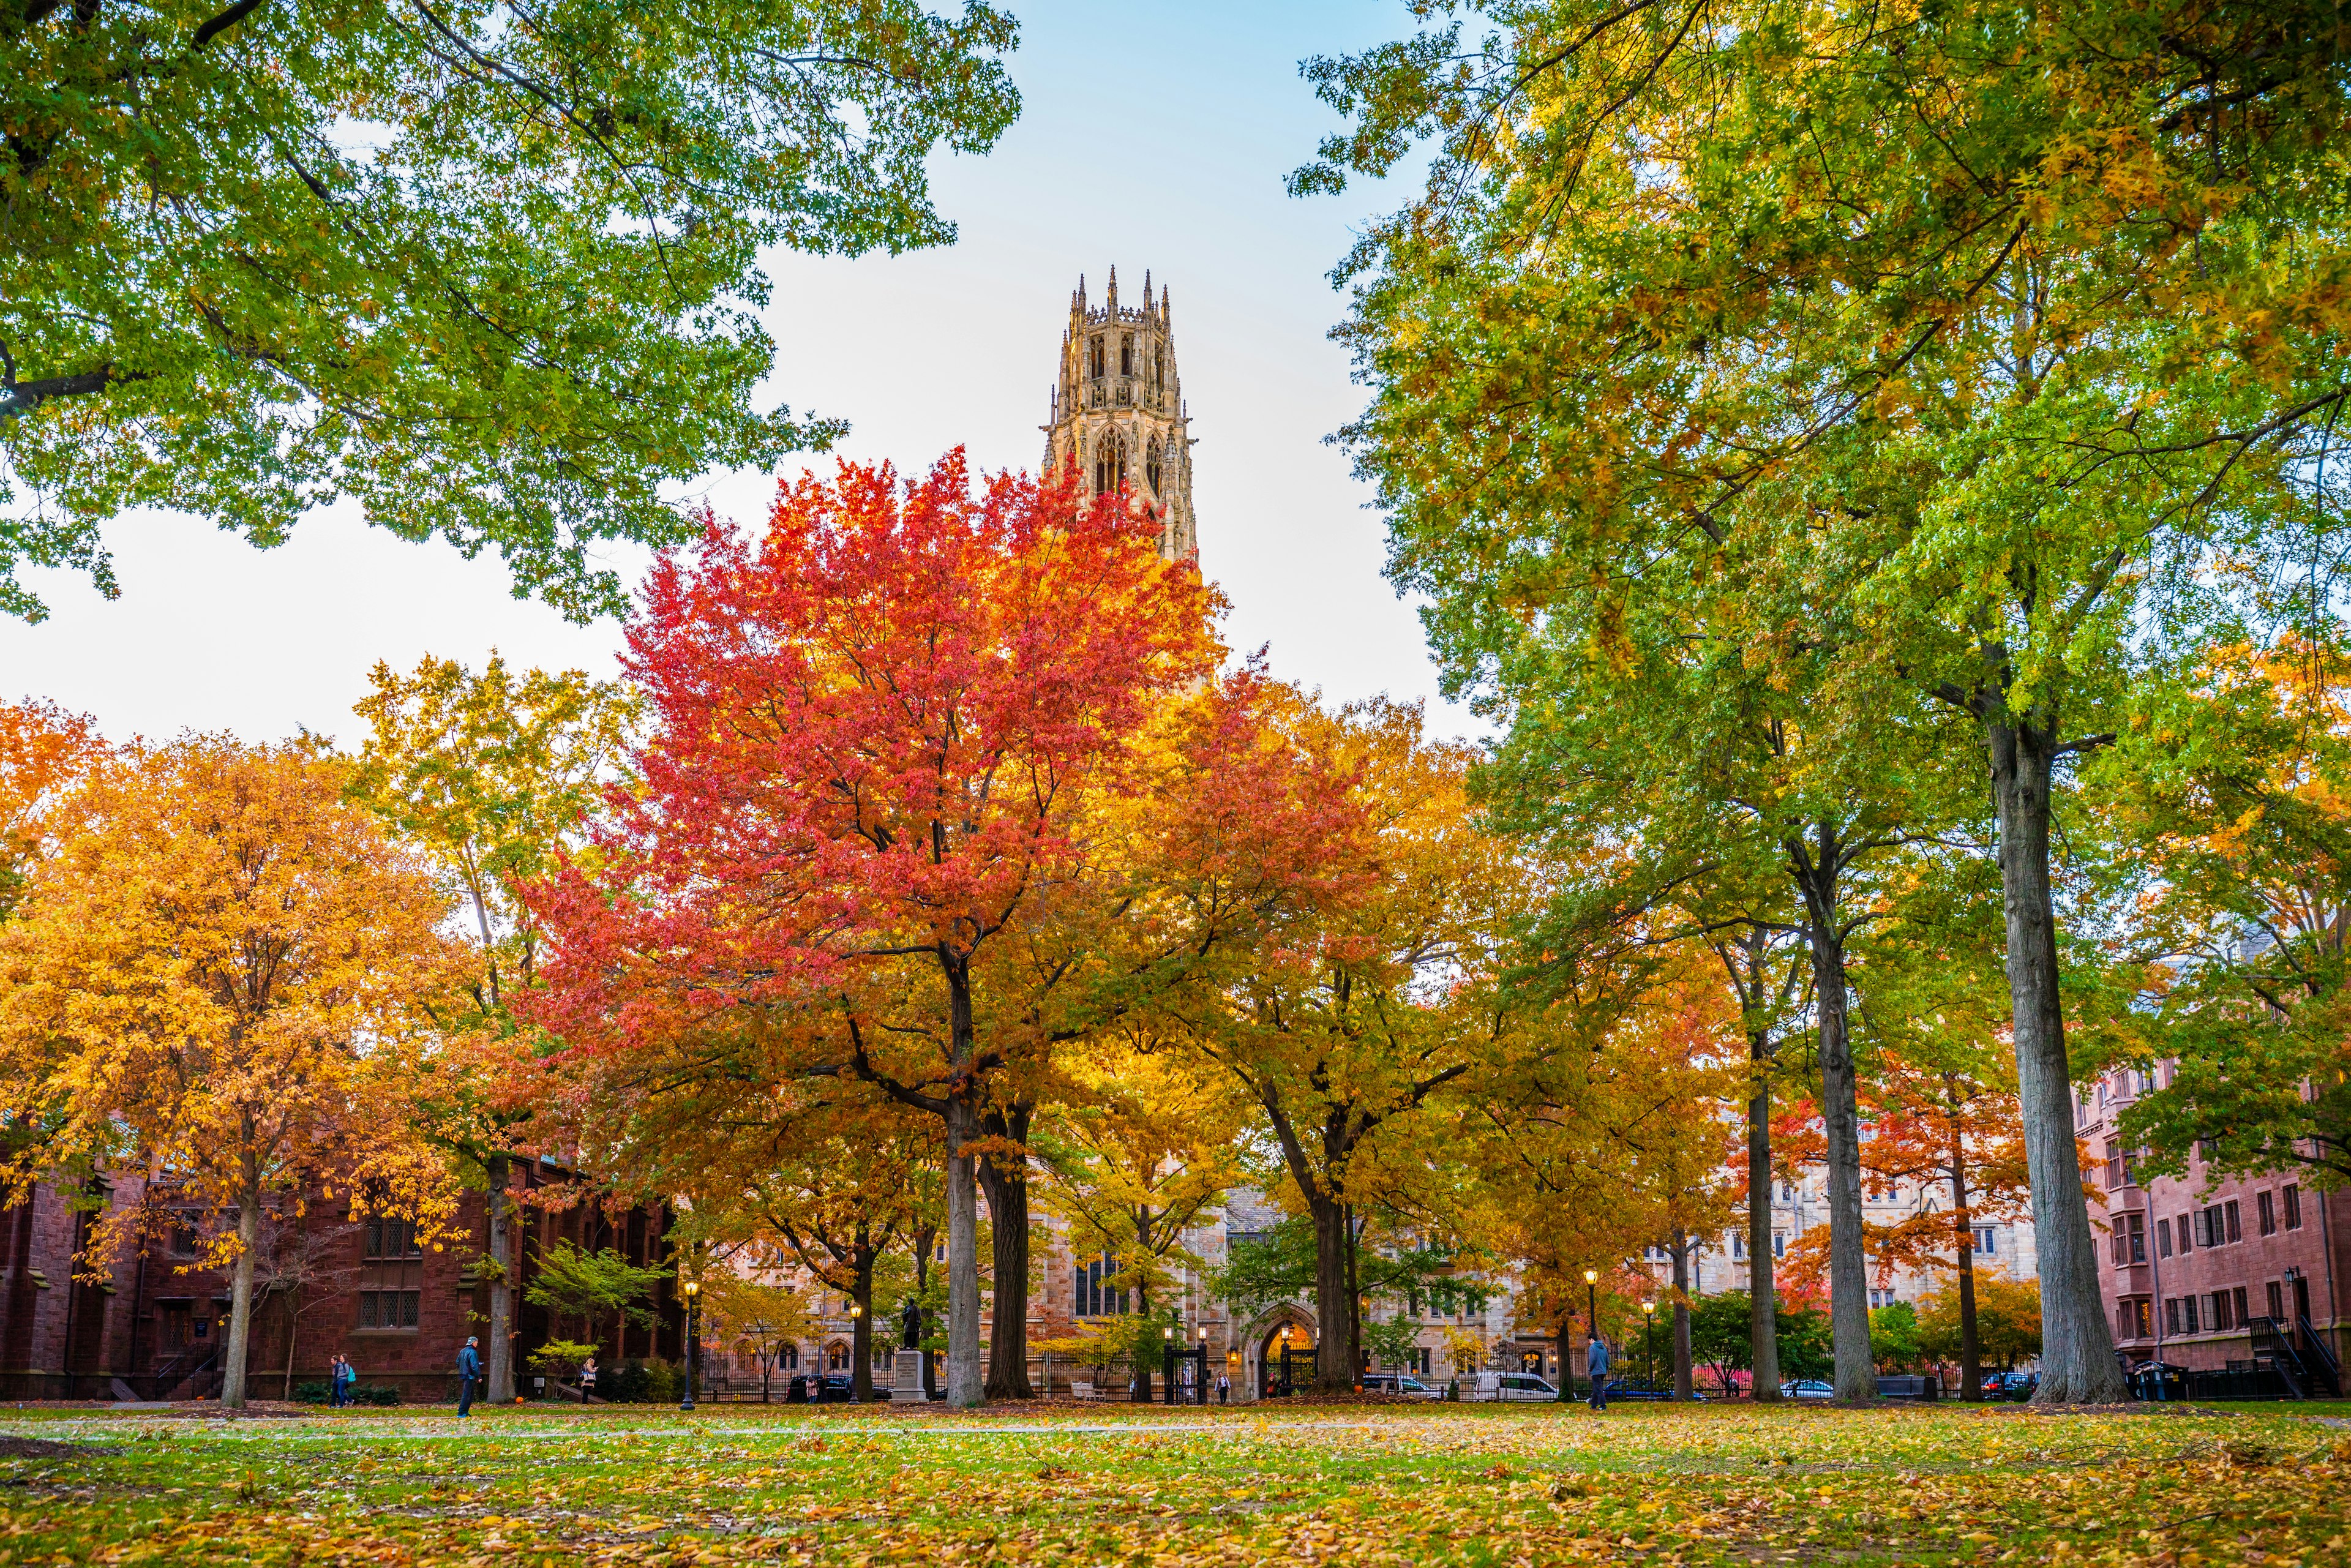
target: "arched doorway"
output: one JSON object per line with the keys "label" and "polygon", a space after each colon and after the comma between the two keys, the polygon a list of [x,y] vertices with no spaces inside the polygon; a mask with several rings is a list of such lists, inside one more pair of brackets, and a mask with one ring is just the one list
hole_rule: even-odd
{"label": "arched doorway", "polygon": [[1293,1306],[1278,1307],[1252,1327],[1243,1343],[1248,1360],[1246,1396],[1253,1399],[1302,1391],[1311,1386],[1313,1375],[1312,1354],[1316,1344],[1315,1325],[1311,1314]]}

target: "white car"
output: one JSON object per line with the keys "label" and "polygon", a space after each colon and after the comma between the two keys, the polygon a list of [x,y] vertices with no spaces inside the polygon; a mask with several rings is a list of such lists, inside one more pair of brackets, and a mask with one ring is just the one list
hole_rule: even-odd
{"label": "white car", "polygon": [[1556,1401],[1559,1396],[1555,1386],[1540,1375],[1525,1373],[1480,1373],[1476,1375],[1474,1387],[1466,1393],[1466,1397],[1482,1401]]}
{"label": "white car", "polygon": [[1836,1396],[1833,1385],[1818,1380],[1795,1380],[1782,1384],[1781,1394],[1783,1398],[1800,1400],[1832,1400]]}
{"label": "white car", "polygon": [[1364,1392],[1396,1395],[1407,1397],[1431,1399],[1443,1399],[1443,1388],[1428,1385],[1412,1375],[1383,1372],[1364,1374],[1362,1383]]}

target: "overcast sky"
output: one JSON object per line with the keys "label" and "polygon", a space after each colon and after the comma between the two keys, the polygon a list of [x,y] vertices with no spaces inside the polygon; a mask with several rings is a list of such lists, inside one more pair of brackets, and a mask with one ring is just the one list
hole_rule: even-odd
{"label": "overcast sky", "polygon": [[[771,256],[777,401],[852,422],[845,454],[918,469],[959,442],[981,466],[1035,467],[1070,291],[1084,272],[1098,301],[1110,266],[1135,298],[1146,268],[1170,289],[1178,359],[1192,417],[1201,564],[1233,601],[1227,639],[1241,650],[1270,643],[1275,671],[1342,699],[1380,693],[1434,700],[1435,679],[1414,614],[1382,579],[1383,528],[1328,435],[1361,407],[1343,354],[1325,336],[1345,304],[1325,277],[1368,216],[1408,193],[1395,188],[1292,202],[1281,180],[1336,123],[1296,74],[1299,60],[1407,31],[1401,5],[1356,0],[1277,3],[1009,0],[1024,33],[1013,63],[1024,112],[989,158],[940,160],[935,195],[962,231],[957,245],[898,259]],[[511,599],[501,563],[393,539],[336,512],[319,512],[270,552],[172,515],[126,517],[108,529],[123,591],[110,604],[68,573],[27,574],[54,613],[39,627],[0,621],[0,685],[92,714],[111,737],[213,728],[259,741],[307,728],[356,739],[351,709],[378,658],[408,668],[427,652],[477,665],[496,646],[514,663],[611,672],[619,625],[572,626],[546,608]],[[705,493],[723,516],[756,521],[774,486],[771,475],[714,475]],[[1437,711],[1439,731],[1474,728],[1466,713]]]}

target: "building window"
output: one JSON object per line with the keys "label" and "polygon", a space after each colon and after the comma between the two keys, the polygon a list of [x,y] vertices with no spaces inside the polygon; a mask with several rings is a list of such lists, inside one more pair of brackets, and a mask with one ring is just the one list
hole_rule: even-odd
{"label": "building window", "polygon": [[2276,1281],[2272,1281],[2265,1283],[2266,1312],[2273,1322],[2283,1322],[2286,1317],[2282,1283]]}
{"label": "building window", "polygon": [[2241,1327],[2249,1321],[2247,1293],[2245,1287],[2235,1287],[2231,1294],[2235,1322]]}
{"label": "building window", "polygon": [[1772,1250],[1775,1259],[1784,1258],[1785,1232],[1775,1230],[1772,1237]]}
{"label": "building window", "polygon": [[1991,1227],[1976,1227],[1973,1231],[1973,1252],[1989,1256],[1996,1253],[1997,1230]]}
{"label": "building window", "polygon": [[2114,1261],[2118,1266],[2136,1263],[2144,1263],[2147,1260],[2144,1215],[2132,1213],[2116,1217],[2113,1232],[2112,1244]]}
{"label": "building window", "polygon": [[2184,1255],[2191,1250],[2189,1216],[2183,1212],[2178,1218],[2175,1227],[2179,1251]]}
{"label": "building window", "polygon": [[174,1259],[185,1260],[196,1258],[199,1250],[200,1239],[199,1226],[201,1218],[197,1211],[188,1209],[174,1216],[168,1228],[166,1239],[167,1254]]}
{"label": "building window", "polygon": [[2121,1146],[2117,1141],[2108,1140],[2105,1145],[2105,1184],[2110,1188],[2123,1185],[2123,1164],[2121,1155]]}
{"label": "building window", "polygon": [[2235,1320],[2231,1311],[2232,1303],[2231,1292],[2224,1291],[2215,1291],[2210,1296],[2210,1318],[2211,1329],[2215,1332],[2226,1332],[2233,1326]]}
{"label": "building window", "polygon": [[780,1345],[778,1351],[776,1364],[779,1370],[796,1370],[800,1363],[797,1344],[788,1343]]}
{"label": "building window", "polygon": [[1076,1316],[1095,1317],[1123,1314],[1129,1311],[1127,1291],[1113,1286],[1105,1288],[1104,1281],[1119,1272],[1119,1264],[1114,1255],[1105,1255],[1084,1265],[1078,1271],[1076,1284]]}
{"label": "building window", "polygon": [[362,1226],[362,1261],[358,1285],[358,1330],[379,1332],[413,1332],[418,1329],[421,1301],[422,1252],[413,1221],[393,1217],[369,1218]]}
{"label": "building window", "polygon": [[1432,1375],[1431,1357],[1432,1352],[1428,1347],[1420,1347],[1412,1352],[1406,1364],[1416,1369],[1418,1375],[1424,1377]]}
{"label": "building window", "polygon": [[2165,1303],[2165,1317],[2167,1333],[2176,1336],[2181,1333],[2180,1301],[2177,1298],[2168,1300]]}
{"label": "building window", "polygon": [[2153,1335],[2153,1304],[2150,1299],[2139,1299],[2134,1302],[2136,1328],[2136,1337],[2147,1338]]}
{"label": "building window", "polygon": [[2289,1184],[2283,1188],[2283,1228],[2290,1230],[2300,1228],[2302,1221],[2301,1207],[2298,1185]]}
{"label": "building window", "polygon": [[1091,340],[1089,353],[1089,375],[1099,379],[1105,373],[1105,348],[1102,337],[1098,335]]}
{"label": "building window", "polygon": [[1744,1237],[1742,1233],[1733,1232],[1731,1236],[1731,1256],[1734,1260],[1742,1260],[1746,1257],[1744,1250]]}
{"label": "building window", "polygon": [[2265,1189],[2256,1195],[2257,1221],[2260,1234],[2266,1236],[2276,1233],[2277,1228],[2273,1193]]}
{"label": "building window", "polygon": [[2240,1219],[2240,1207],[2238,1201],[2231,1199],[2225,1203],[2226,1239],[2232,1243],[2241,1240],[2241,1232]]}
{"label": "building window", "polygon": [[851,1347],[847,1343],[836,1341],[827,1347],[826,1359],[827,1370],[832,1372],[845,1372],[850,1369]]}
{"label": "building window", "polygon": [[2191,1334],[2200,1332],[2199,1319],[2199,1298],[2192,1295],[2180,1300],[2185,1327],[2184,1332]]}
{"label": "building window", "polygon": [[2156,1233],[2158,1258],[2168,1258],[2173,1256],[2171,1224],[2168,1218],[2159,1218],[2157,1222]]}

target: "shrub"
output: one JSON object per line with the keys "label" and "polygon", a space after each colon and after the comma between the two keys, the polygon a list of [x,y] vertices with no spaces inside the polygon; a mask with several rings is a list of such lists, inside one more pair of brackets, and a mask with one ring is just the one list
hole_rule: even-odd
{"label": "shrub", "polygon": [[400,1404],[400,1389],[388,1385],[354,1385],[351,1396],[353,1403],[389,1406]]}
{"label": "shrub", "polygon": [[319,1381],[300,1383],[295,1385],[293,1396],[295,1402],[325,1405],[330,1396],[330,1387],[328,1382]]}
{"label": "shrub", "polygon": [[659,1361],[648,1362],[632,1359],[607,1372],[600,1381],[598,1392],[601,1397],[615,1402],[647,1403],[675,1403],[683,1393],[683,1374],[674,1364]]}

